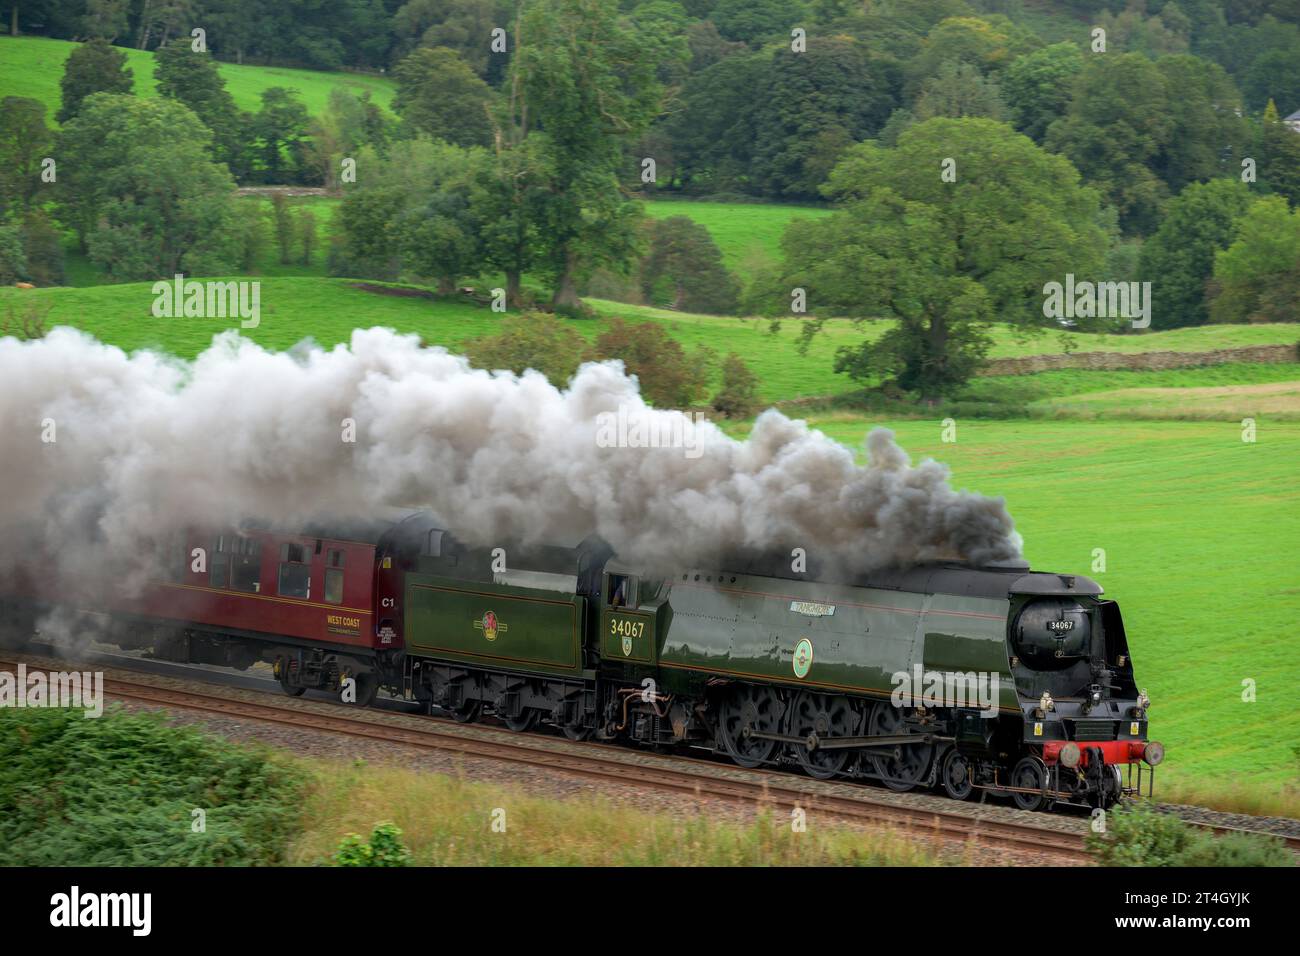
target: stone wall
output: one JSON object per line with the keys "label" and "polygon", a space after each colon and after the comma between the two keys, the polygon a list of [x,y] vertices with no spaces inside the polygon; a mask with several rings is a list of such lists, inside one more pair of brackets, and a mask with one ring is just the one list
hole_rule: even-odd
{"label": "stone wall", "polygon": [[1063,369],[1114,370],[1154,370],[1233,363],[1276,363],[1300,361],[1300,345],[1287,344],[1244,347],[1195,352],[1156,351],[1137,353],[1105,352],[1082,352],[1066,354],[1049,354],[988,360],[977,374],[981,376],[1021,375]]}

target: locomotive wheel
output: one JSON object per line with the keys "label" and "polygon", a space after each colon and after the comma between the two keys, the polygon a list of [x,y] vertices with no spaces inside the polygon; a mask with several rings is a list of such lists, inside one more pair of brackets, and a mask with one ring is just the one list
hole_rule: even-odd
{"label": "locomotive wheel", "polygon": [[530,730],[538,724],[539,712],[531,707],[523,711],[518,717],[503,717],[503,720],[508,729],[517,732],[525,732]]}
{"label": "locomotive wheel", "polygon": [[482,702],[479,698],[462,704],[458,707],[453,709],[449,709],[449,712],[456,722],[466,724],[475,722],[479,719],[482,709]]}
{"label": "locomotive wheel", "polygon": [[[1046,779],[1046,770],[1041,760],[1032,756],[1026,756],[1018,762],[1012,772],[1011,786],[1028,790],[1041,791]],[[1027,811],[1035,811],[1043,808],[1049,801],[1040,792],[1012,792],[1013,801],[1018,808]]]}
{"label": "locomotive wheel", "polygon": [[974,785],[970,777],[971,766],[969,760],[954,748],[949,750],[943,759],[939,776],[943,791],[951,798],[958,800],[968,800],[973,793]]}
{"label": "locomotive wheel", "polygon": [[284,693],[291,697],[300,697],[305,693],[306,687],[290,684],[287,675],[280,676],[280,684]]}
{"label": "locomotive wheel", "polygon": [[[860,723],[860,716],[847,697],[800,691],[793,703],[788,733],[807,739],[813,737],[823,740],[829,737],[856,736]],[[805,745],[792,745],[791,749],[804,772],[815,778],[828,779],[843,771],[852,754],[849,749],[811,750]]]}
{"label": "locomotive wheel", "polygon": [[719,724],[719,734],[724,748],[733,761],[742,767],[755,768],[769,761],[776,749],[777,741],[752,737],[749,732],[779,733],[780,718],[783,707],[775,692],[767,688],[743,684],[734,687],[722,703]]}
{"label": "locomotive wheel", "polygon": [[[911,744],[892,749],[882,749],[870,755],[870,762],[874,770],[889,789],[904,793],[914,788],[922,781],[930,767],[934,752],[934,744]],[[890,736],[905,733],[906,729],[903,710],[886,703],[878,703],[874,709],[870,721],[870,736]]]}

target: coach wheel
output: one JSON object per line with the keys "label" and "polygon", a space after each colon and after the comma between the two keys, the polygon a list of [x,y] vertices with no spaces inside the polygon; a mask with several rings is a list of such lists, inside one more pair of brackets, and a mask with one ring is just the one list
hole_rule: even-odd
{"label": "coach wheel", "polygon": [[940,771],[940,782],[946,795],[957,800],[968,800],[973,793],[974,785],[971,776],[971,765],[969,760],[955,748],[949,750],[943,761]]}
{"label": "coach wheel", "polygon": [[[895,748],[876,748],[869,759],[875,771],[889,789],[901,792],[910,791],[920,783],[930,769],[934,753],[934,744],[906,744]],[[891,704],[882,702],[874,708],[869,724],[871,736],[895,736],[908,733],[903,710]]]}
{"label": "coach wheel", "polygon": [[351,701],[343,700],[353,706],[362,707],[369,706],[376,698],[379,687],[378,676],[372,672],[366,671],[353,672],[345,671],[340,678],[351,677],[355,682],[354,692],[356,698]]}
{"label": "coach wheel", "polygon": [[783,706],[775,692],[767,688],[743,684],[735,686],[722,703],[719,721],[719,733],[724,749],[734,762],[743,767],[754,768],[766,763],[773,755],[778,741],[752,736],[756,733],[777,734]]}
{"label": "coach wheel", "polygon": [[1012,793],[1013,801],[1019,809],[1030,811],[1041,810],[1049,801],[1042,793],[1046,779],[1046,768],[1038,757],[1026,756],[1018,762],[1012,772],[1011,786],[1018,789]]}

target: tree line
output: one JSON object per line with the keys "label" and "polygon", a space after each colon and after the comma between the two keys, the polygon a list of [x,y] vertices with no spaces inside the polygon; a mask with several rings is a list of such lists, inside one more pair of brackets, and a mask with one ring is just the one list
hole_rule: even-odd
{"label": "tree line", "polygon": [[[74,231],[83,250],[114,279],[226,271],[250,261],[259,228],[248,206],[232,201],[233,183],[319,183],[344,194],[329,240],[330,270],[339,275],[426,279],[449,293],[464,279],[499,273],[512,307],[525,308],[537,286],[548,291],[550,309],[577,314],[583,292],[609,282],[676,309],[798,317],[807,342],[827,316],[896,320],[890,333],[839,351],[837,369],[866,381],[885,376],[925,397],[949,393],[967,379],[987,351],[991,321],[1041,327],[1044,282],[1073,275],[1153,283],[1153,326],[1294,319],[1300,291],[1300,136],[1281,121],[1283,112],[1300,106],[1300,26],[1284,20],[1289,0],[1056,3],[1081,23],[1079,40],[1047,44],[1029,27],[1016,2],[787,0],[530,0],[492,5],[427,1],[396,5],[389,13],[406,40],[385,47],[396,85],[393,117],[367,97],[336,89],[325,112],[313,118],[290,89],[267,89],[257,112],[236,110],[213,56],[230,54],[209,32],[210,51],[195,51],[183,26],[218,7],[192,3],[146,42],[154,45],[158,100],[136,99],[124,57],[103,29],[68,58],[55,133],[37,101],[11,96],[0,106],[0,272],[47,280],[56,274],[60,227]],[[743,289],[706,232],[688,219],[646,222],[639,200],[659,194],[830,203],[832,216],[790,226],[782,255]],[[141,3],[87,3],[82,18],[124,10],[133,29]],[[36,170],[44,155],[58,156],[61,175],[46,189]],[[277,240],[286,248],[285,211],[277,210]],[[315,243],[315,222],[302,221],[302,243]]]}

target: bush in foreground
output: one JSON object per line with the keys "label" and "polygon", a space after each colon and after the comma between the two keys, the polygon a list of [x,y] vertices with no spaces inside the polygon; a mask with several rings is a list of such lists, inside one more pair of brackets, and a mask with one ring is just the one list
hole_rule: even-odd
{"label": "bush in foreground", "polygon": [[240,746],[190,728],[171,725],[154,713],[129,713],[114,706],[97,719],[87,719],[79,709],[0,709],[0,842],[7,865],[50,866],[273,865],[283,863],[286,845],[300,828],[301,774],[263,748]]}
{"label": "bush in foreground", "polygon": [[1166,867],[1198,866],[1202,867],[1293,866],[1294,859],[1281,840],[1254,834],[1232,834],[1220,837],[1194,827],[1174,816],[1139,804],[1111,812],[1106,818],[1106,832],[1089,834],[1088,848],[1101,864],[1113,866]]}

